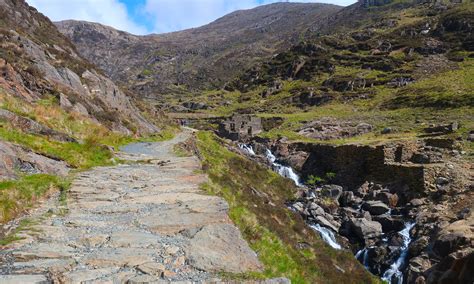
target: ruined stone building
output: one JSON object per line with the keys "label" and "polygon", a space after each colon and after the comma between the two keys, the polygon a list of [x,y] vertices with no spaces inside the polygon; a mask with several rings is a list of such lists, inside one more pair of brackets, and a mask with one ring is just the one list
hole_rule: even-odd
{"label": "ruined stone building", "polygon": [[258,134],[262,132],[262,123],[261,118],[255,116],[247,115],[233,115],[233,116],[219,124],[219,136],[227,138],[233,140],[240,140],[248,138]]}

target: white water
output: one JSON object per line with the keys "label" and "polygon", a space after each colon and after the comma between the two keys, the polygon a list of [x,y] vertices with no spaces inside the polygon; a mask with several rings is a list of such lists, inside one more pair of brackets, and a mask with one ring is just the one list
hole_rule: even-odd
{"label": "white water", "polygon": [[256,155],[251,145],[249,144],[240,144],[238,145],[240,149],[241,149],[245,152],[252,156],[255,156]]}
{"label": "white water", "polygon": [[336,249],[340,249],[342,248],[337,242],[334,233],[330,229],[323,227],[318,224],[311,224],[310,227],[316,231],[319,232],[320,235],[326,243],[327,243],[332,247]]}
{"label": "white water", "polygon": [[277,173],[286,178],[288,178],[294,181],[294,183],[298,186],[302,186],[301,181],[300,183],[300,178],[294,171],[291,167],[285,166],[280,164],[276,162],[277,159],[273,153],[268,149],[266,149],[266,157],[271,163],[273,168]]}
{"label": "white water", "polygon": [[355,256],[357,260],[360,260],[361,255],[362,257],[362,263],[367,269],[369,265],[368,260],[368,248],[365,248],[358,251]]}
{"label": "white water", "polygon": [[390,284],[392,284],[392,279],[395,278],[394,284],[399,284],[403,283],[403,273],[399,270],[404,264],[408,251],[408,247],[411,241],[410,235],[409,231],[414,227],[415,223],[406,223],[403,230],[399,232],[403,239],[403,244],[401,247],[401,252],[399,257],[390,267],[383,275],[382,280],[386,281]]}
{"label": "white water", "polygon": [[[276,162],[277,160],[276,156],[268,149],[266,149],[266,157],[272,165],[272,169],[282,176],[290,179],[294,181],[297,186],[303,186],[300,181],[300,177],[296,174],[292,168],[287,166],[282,165]],[[323,240],[327,243],[332,247],[336,249],[342,249],[341,245],[338,244],[333,231],[327,228],[323,227],[318,224],[311,224],[310,227],[319,233]],[[240,148],[247,153],[252,156],[256,155],[251,145],[245,144],[238,144],[239,148]],[[295,208],[289,207],[292,211]]]}

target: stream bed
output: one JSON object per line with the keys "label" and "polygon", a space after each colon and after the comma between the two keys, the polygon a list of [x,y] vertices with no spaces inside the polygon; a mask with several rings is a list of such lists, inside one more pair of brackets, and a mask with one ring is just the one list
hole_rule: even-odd
{"label": "stream bed", "polygon": [[[355,253],[355,258],[365,266],[370,271],[375,274],[380,276],[383,280],[391,284],[399,284],[403,283],[403,269],[406,264],[406,259],[408,252],[408,247],[411,242],[410,231],[415,225],[413,222],[404,222],[403,227],[400,231],[391,233],[390,237],[400,239],[401,243],[397,250],[391,254],[391,261],[386,269],[374,269],[370,257],[372,251],[376,250],[377,246],[381,246],[389,247],[389,236],[383,233],[378,237],[377,245],[373,243],[367,244]],[[305,186],[301,178],[291,167],[286,165],[282,162],[272,153],[270,149],[265,149],[264,153],[259,153],[266,158],[273,171],[286,178],[290,179],[299,187],[303,188],[310,196],[315,197],[315,193]],[[348,246],[344,247],[338,241],[338,236],[339,232],[333,228],[330,224],[325,223],[321,224],[317,222],[308,221],[308,226],[315,230],[328,245],[335,249],[350,249]],[[239,148],[247,155],[252,156],[257,156],[256,152],[251,144],[239,144]],[[362,215],[365,209],[360,204],[355,206],[354,211]],[[392,210],[388,209],[382,216],[387,216],[383,218],[392,218]],[[302,208],[298,209],[294,204],[289,208],[300,213]]]}

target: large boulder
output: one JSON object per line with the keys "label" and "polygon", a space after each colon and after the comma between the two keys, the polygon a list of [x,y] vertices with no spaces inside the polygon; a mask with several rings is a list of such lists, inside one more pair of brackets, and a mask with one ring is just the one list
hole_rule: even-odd
{"label": "large boulder", "polygon": [[398,195],[396,193],[394,194],[387,192],[381,192],[376,195],[376,199],[383,202],[393,208],[396,207],[399,199]]}
{"label": "large boulder", "polygon": [[467,248],[462,250],[452,253],[448,256],[444,258],[438,263],[429,269],[426,273],[428,275],[427,279],[427,283],[473,283],[474,277],[474,270],[472,269],[474,266],[474,248]]}
{"label": "large boulder", "polygon": [[410,259],[406,272],[407,283],[425,283],[424,273],[431,267],[431,263],[429,259],[425,257],[415,257],[411,259]]}
{"label": "large boulder", "polygon": [[427,236],[423,236],[410,243],[409,248],[409,254],[412,256],[418,256],[424,249],[428,247],[429,243],[429,237]]}
{"label": "large boulder", "polygon": [[53,159],[37,154],[17,145],[11,143],[0,141],[0,180],[7,179],[12,179],[17,177],[22,174],[37,174],[41,173],[58,175],[65,176],[69,173],[69,166],[64,162]]}
{"label": "large boulder", "polygon": [[367,201],[362,205],[362,209],[363,209],[370,212],[373,215],[381,215],[387,213],[390,209],[386,204],[380,201]]}
{"label": "large boulder", "polygon": [[433,250],[437,255],[441,257],[445,257],[446,256],[460,247],[468,243],[468,240],[465,235],[464,235],[460,233],[446,233],[448,234],[443,234],[437,238],[438,239],[435,241],[433,246]]}
{"label": "large boulder", "polygon": [[322,226],[330,229],[334,231],[334,232],[338,232],[340,226],[337,222],[333,221],[333,222],[328,221],[328,219],[322,216],[318,216],[315,218],[315,222]]}
{"label": "large boulder", "polygon": [[337,201],[343,192],[343,188],[341,186],[337,185],[323,185],[321,189],[321,194],[326,197],[328,197]]}
{"label": "large boulder", "polygon": [[364,240],[374,238],[380,236],[382,233],[382,226],[379,222],[366,220],[365,218],[353,218],[349,220],[350,224],[350,227],[351,233],[358,237],[359,239]]}
{"label": "large boulder", "polygon": [[383,231],[384,233],[397,232],[401,231],[405,226],[404,221],[400,218],[395,217],[391,216],[375,216],[374,215],[373,220],[379,222],[382,226]]}

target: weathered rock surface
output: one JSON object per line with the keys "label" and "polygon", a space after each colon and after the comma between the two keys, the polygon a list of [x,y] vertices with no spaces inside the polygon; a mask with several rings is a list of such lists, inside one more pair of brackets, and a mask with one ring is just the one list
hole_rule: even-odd
{"label": "weathered rock surface", "polygon": [[[148,122],[141,114],[139,109],[133,104],[131,99],[91,64],[78,55],[75,48],[57,29],[50,20],[23,1],[2,0],[0,4],[0,11],[2,18],[1,48],[4,52],[0,64],[1,71],[0,84],[7,95],[32,103],[38,100],[53,96],[59,99],[60,105],[67,111],[75,111],[103,124],[108,128],[125,133],[137,132],[144,133],[153,133],[158,131],[157,127]],[[45,131],[56,139],[65,140],[70,139],[65,135],[56,133],[33,121],[16,116],[11,122],[17,127],[24,128],[30,132],[44,134]]]}
{"label": "weathered rock surface", "polygon": [[58,161],[32,152],[12,143],[0,141],[0,179],[11,179],[17,176],[18,172],[28,174],[44,173],[65,176],[70,171],[66,163],[62,161]]}
{"label": "weathered rock surface", "polygon": [[355,218],[357,219],[352,219],[350,220],[351,230],[361,239],[368,239],[380,236],[382,233],[382,225],[379,223],[375,221],[370,221],[364,218]]}
{"label": "weathered rock surface", "polygon": [[363,209],[371,213],[369,214],[376,215],[381,215],[388,212],[390,209],[387,205],[380,201],[366,201],[362,206]]}
{"label": "weathered rock surface", "polygon": [[[213,273],[218,271],[238,273],[260,270],[262,267],[255,252],[251,250],[227,215],[228,205],[222,198],[203,194],[198,185],[206,179],[205,175],[195,173],[201,166],[196,157],[177,158],[171,153],[174,144],[184,141],[190,134],[186,132],[167,142],[134,144],[124,148],[121,158],[134,161],[149,160],[149,164],[132,163],[111,167],[103,167],[79,174],[73,183],[68,199],[67,213],[38,216],[38,223],[31,232],[25,232],[26,239],[18,243],[14,243],[0,253],[0,270],[4,275],[0,277],[0,283],[50,283],[45,281],[51,279],[63,283],[97,282],[104,283],[156,283],[164,281],[201,281],[214,279]],[[58,212],[54,208],[49,212]]]}

